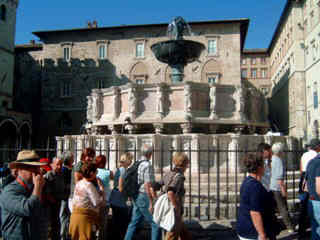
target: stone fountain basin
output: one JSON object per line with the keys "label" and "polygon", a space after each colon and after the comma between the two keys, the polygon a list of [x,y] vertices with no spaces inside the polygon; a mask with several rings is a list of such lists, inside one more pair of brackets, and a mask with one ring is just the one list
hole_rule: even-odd
{"label": "stone fountain basin", "polygon": [[181,64],[186,65],[184,64],[190,63],[198,59],[201,53],[205,48],[203,44],[201,43],[189,40],[170,40],[156,43],[151,46],[151,50],[152,50],[156,58],[161,62],[168,63],[166,64],[172,65]]}

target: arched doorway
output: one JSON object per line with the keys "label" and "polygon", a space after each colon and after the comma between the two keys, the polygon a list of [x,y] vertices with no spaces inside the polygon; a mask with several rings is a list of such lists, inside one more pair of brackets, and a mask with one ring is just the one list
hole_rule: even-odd
{"label": "arched doorway", "polygon": [[16,156],[18,149],[18,133],[17,135],[18,130],[17,125],[15,121],[11,119],[6,119],[1,122],[0,123],[0,130],[1,134],[0,143],[0,162],[4,162],[13,161],[16,157]]}

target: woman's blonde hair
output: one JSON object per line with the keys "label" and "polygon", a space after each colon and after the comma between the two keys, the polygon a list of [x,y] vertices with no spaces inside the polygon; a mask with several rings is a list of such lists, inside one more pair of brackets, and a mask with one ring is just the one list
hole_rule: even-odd
{"label": "woman's blonde hair", "polygon": [[133,155],[129,152],[122,154],[120,158],[120,164],[127,163],[128,165],[131,164],[131,163],[133,159]]}
{"label": "woman's blonde hair", "polygon": [[189,163],[189,159],[187,155],[186,154],[181,152],[178,152],[174,154],[172,161],[175,166],[175,167],[180,168],[184,167]]}

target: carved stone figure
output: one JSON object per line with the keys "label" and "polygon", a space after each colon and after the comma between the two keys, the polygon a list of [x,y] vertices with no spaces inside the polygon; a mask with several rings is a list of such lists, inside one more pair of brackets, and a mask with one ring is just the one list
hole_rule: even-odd
{"label": "carved stone figure", "polygon": [[134,88],[130,88],[128,93],[129,107],[129,112],[134,115],[136,112],[136,99],[135,90]]}
{"label": "carved stone figure", "polygon": [[236,101],[236,110],[238,113],[241,121],[245,121],[246,119],[244,111],[245,102],[245,98],[243,88],[241,86],[237,86],[237,94],[235,99]]}
{"label": "carved stone figure", "polygon": [[157,90],[157,112],[161,114],[165,113],[164,112],[164,108],[163,105],[164,99],[163,92],[160,85],[159,87],[158,85]]}
{"label": "carved stone figure", "polygon": [[100,101],[99,96],[95,95],[93,95],[92,98],[92,112],[93,120],[97,121],[99,117],[100,113]]}
{"label": "carved stone figure", "polygon": [[179,17],[175,17],[173,21],[169,24],[168,28],[167,33],[170,38],[175,40],[179,40],[183,38],[183,33],[185,30],[189,30],[188,25],[184,19],[182,17],[178,16]]}
{"label": "carved stone figure", "polygon": [[87,122],[92,122],[93,118],[92,107],[92,98],[91,96],[87,96]]}
{"label": "carved stone figure", "polygon": [[210,104],[210,117],[211,119],[215,119],[217,118],[215,108],[216,110],[216,86],[212,86],[211,85],[209,94]]}

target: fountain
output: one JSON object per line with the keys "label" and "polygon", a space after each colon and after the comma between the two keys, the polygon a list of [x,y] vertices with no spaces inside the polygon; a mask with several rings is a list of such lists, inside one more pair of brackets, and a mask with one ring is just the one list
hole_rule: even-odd
{"label": "fountain", "polygon": [[[207,172],[216,167],[214,161],[210,163],[206,161],[200,163],[200,159],[216,158],[216,154],[211,155],[212,149],[224,149],[232,152],[236,149],[254,149],[259,142],[272,142],[268,136],[258,135],[268,129],[266,105],[264,97],[258,94],[254,94],[245,87],[239,79],[240,85],[230,85],[214,83],[183,81],[183,69],[189,63],[198,59],[205,48],[202,43],[183,39],[185,32],[192,35],[189,25],[180,17],[176,17],[168,27],[168,40],[156,43],[151,46],[152,51],[157,59],[161,62],[166,63],[172,68],[171,83],[161,82],[157,79],[151,79],[151,83],[143,84],[138,84],[131,82],[125,85],[101,89],[94,89],[88,97],[86,135],[57,137],[59,150],[68,148],[81,149],[87,146],[100,146],[106,155],[110,149],[110,159],[117,159],[121,151],[139,149],[144,142],[152,143],[158,151],[154,155],[154,165],[156,172],[169,165],[170,153],[172,149],[183,151],[194,150],[190,153],[192,158],[191,171],[195,173],[202,172]],[[228,168],[236,172],[238,154],[224,154],[219,161],[221,166],[225,166],[227,159],[229,159]],[[117,165],[111,161],[109,165],[113,168]],[[166,160],[161,162],[161,158]]]}
{"label": "fountain", "polygon": [[205,49],[204,45],[198,42],[183,39],[183,32],[188,31],[191,35],[191,30],[189,26],[182,17],[177,17],[169,24],[168,31],[168,35],[171,40],[156,43],[151,46],[151,49],[157,59],[161,62],[166,63],[171,67],[172,71],[171,77],[172,83],[182,82],[183,78],[183,70],[186,64],[190,63],[198,59],[201,53]]}

